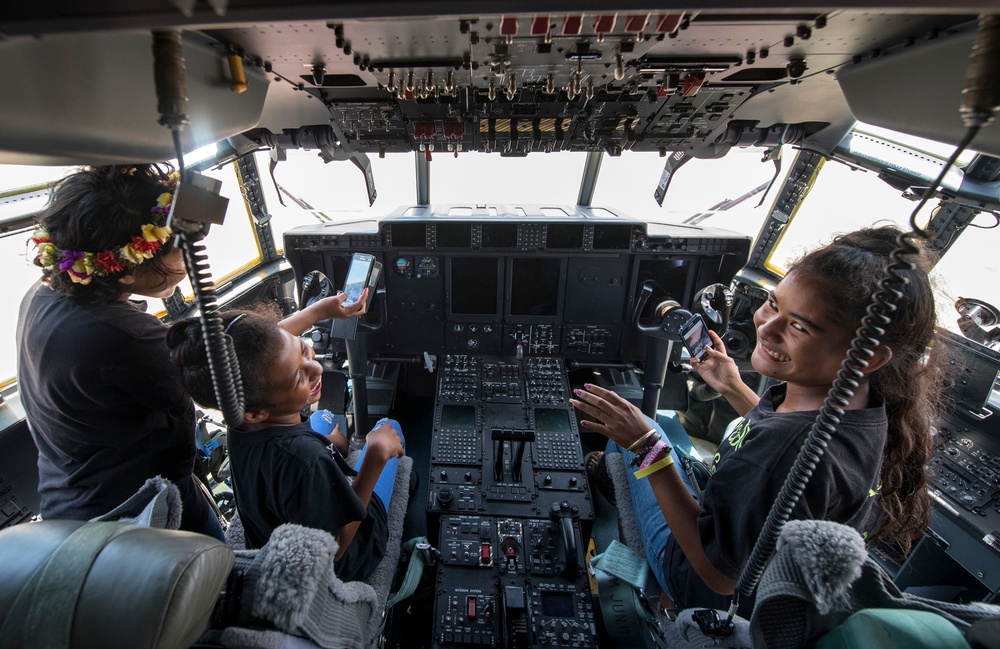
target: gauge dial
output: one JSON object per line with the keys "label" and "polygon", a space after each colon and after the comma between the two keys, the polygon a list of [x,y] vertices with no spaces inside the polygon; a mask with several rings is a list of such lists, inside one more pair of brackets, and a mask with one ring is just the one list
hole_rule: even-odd
{"label": "gauge dial", "polygon": [[394,263],[395,272],[399,275],[408,278],[412,276],[413,268],[412,260],[408,257],[398,257]]}
{"label": "gauge dial", "polygon": [[438,261],[436,257],[424,256],[417,259],[416,266],[416,279],[437,277],[439,272]]}

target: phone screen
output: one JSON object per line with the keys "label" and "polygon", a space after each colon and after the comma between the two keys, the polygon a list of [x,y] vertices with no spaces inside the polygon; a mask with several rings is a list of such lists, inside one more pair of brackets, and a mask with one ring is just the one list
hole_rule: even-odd
{"label": "phone screen", "polygon": [[708,334],[708,329],[700,315],[696,314],[682,326],[680,332],[685,346],[693,359],[703,360],[706,348],[713,347],[711,339]]}
{"label": "phone screen", "polygon": [[374,259],[373,255],[361,254],[355,254],[352,259],[348,272],[344,287],[344,292],[348,295],[343,305],[348,306],[354,304],[360,300],[362,292],[368,283]]}

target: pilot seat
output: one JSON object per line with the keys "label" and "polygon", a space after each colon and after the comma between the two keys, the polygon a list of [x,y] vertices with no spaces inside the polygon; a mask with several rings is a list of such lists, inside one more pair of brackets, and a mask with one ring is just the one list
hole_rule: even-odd
{"label": "pilot seat", "polygon": [[14,648],[148,647],[157,649],[290,647],[373,647],[381,632],[386,603],[401,551],[403,523],[408,502],[412,458],[400,458],[388,514],[388,552],[367,582],[340,582],[332,569],[337,543],[327,532],[291,525],[280,526],[265,547],[250,552],[241,548],[237,523],[227,536],[233,548],[209,536],[175,530],[180,515],[170,515],[180,498],[175,486],[161,479],[156,490],[148,484],[139,492],[151,496],[145,509],[126,512],[117,507],[120,520],[25,522],[0,531],[0,646]]}

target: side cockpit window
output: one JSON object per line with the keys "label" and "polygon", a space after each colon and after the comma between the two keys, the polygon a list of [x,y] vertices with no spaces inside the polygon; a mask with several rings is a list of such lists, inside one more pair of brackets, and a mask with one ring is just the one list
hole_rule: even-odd
{"label": "side cockpit window", "polygon": [[3,183],[0,187],[0,256],[2,260],[3,280],[0,284],[0,300],[6,305],[4,317],[0,317],[0,387],[13,382],[16,374],[16,351],[15,334],[18,305],[29,287],[41,277],[41,270],[33,264],[34,252],[28,244],[32,231],[35,216],[44,209],[48,202],[52,186],[67,175],[75,171],[78,167],[72,166],[58,166],[0,165],[0,177]]}

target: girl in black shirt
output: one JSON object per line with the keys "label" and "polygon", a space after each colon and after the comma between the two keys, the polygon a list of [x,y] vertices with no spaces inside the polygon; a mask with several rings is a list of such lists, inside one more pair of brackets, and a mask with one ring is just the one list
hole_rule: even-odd
{"label": "girl in black shirt", "polygon": [[[592,418],[581,425],[610,437],[608,452],[625,452],[626,463],[639,455],[638,469],[630,482],[640,524],[651,566],[666,593],[681,607],[702,606],[724,608],[781,486],[813,420],[823,404],[872,295],[876,291],[900,231],[892,226],[848,233],[797,261],[754,316],[758,342],[751,358],[755,371],[783,382],[762,399],[741,381],[735,362],[726,355],[723,341],[712,332],[714,347],[703,361],[692,360],[692,367],[745,418],[720,446],[700,502],[692,497],[671,461],[670,448],[656,443],[657,430],[637,408],[611,392],[589,384],[570,402]],[[914,269],[906,272],[907,281],[892,321],[871,356],[828,450],[792,513],[792,518],[833,520],[856,527],[867,539],[891,543],[906,552],[927,527],[930,508],[925,469],[931,450],[930,424],[938,398],[943,365],[937,358],[934,299],[927,274],[932,262],[925,250]]]}
{"label": "girl in black shirt", "polygon": [[[395,475],[396,460],[403,455],[403,438],[397,422],[383,419],[368,435],[362,458],[354,473],[335,446],[329,447],[300,413],[321,398],[323,369],[312,348],[299,335],[313,323],[330,316],[315,311],[313,305],[279,322],[276,316],[254,311],[228,312],[221,316],[239,362],[245,402],[244,423],[238,428],[230,428],[228,439],[237,506],[243,523],[249,549],[263,546],[277,526],[289,522],[330,532],[339,542],[335,568],[343,581],[367,578],[384,555],[388,535],[385,510]],[[196,402],[207,407],[217,407],[199,320],[189,319],[173,324],[166,336],[172,359],[181,370],[184,384]],[[356,302],[363,313],[365,296]],[[342,294],[328,299],[344,300]]]}

